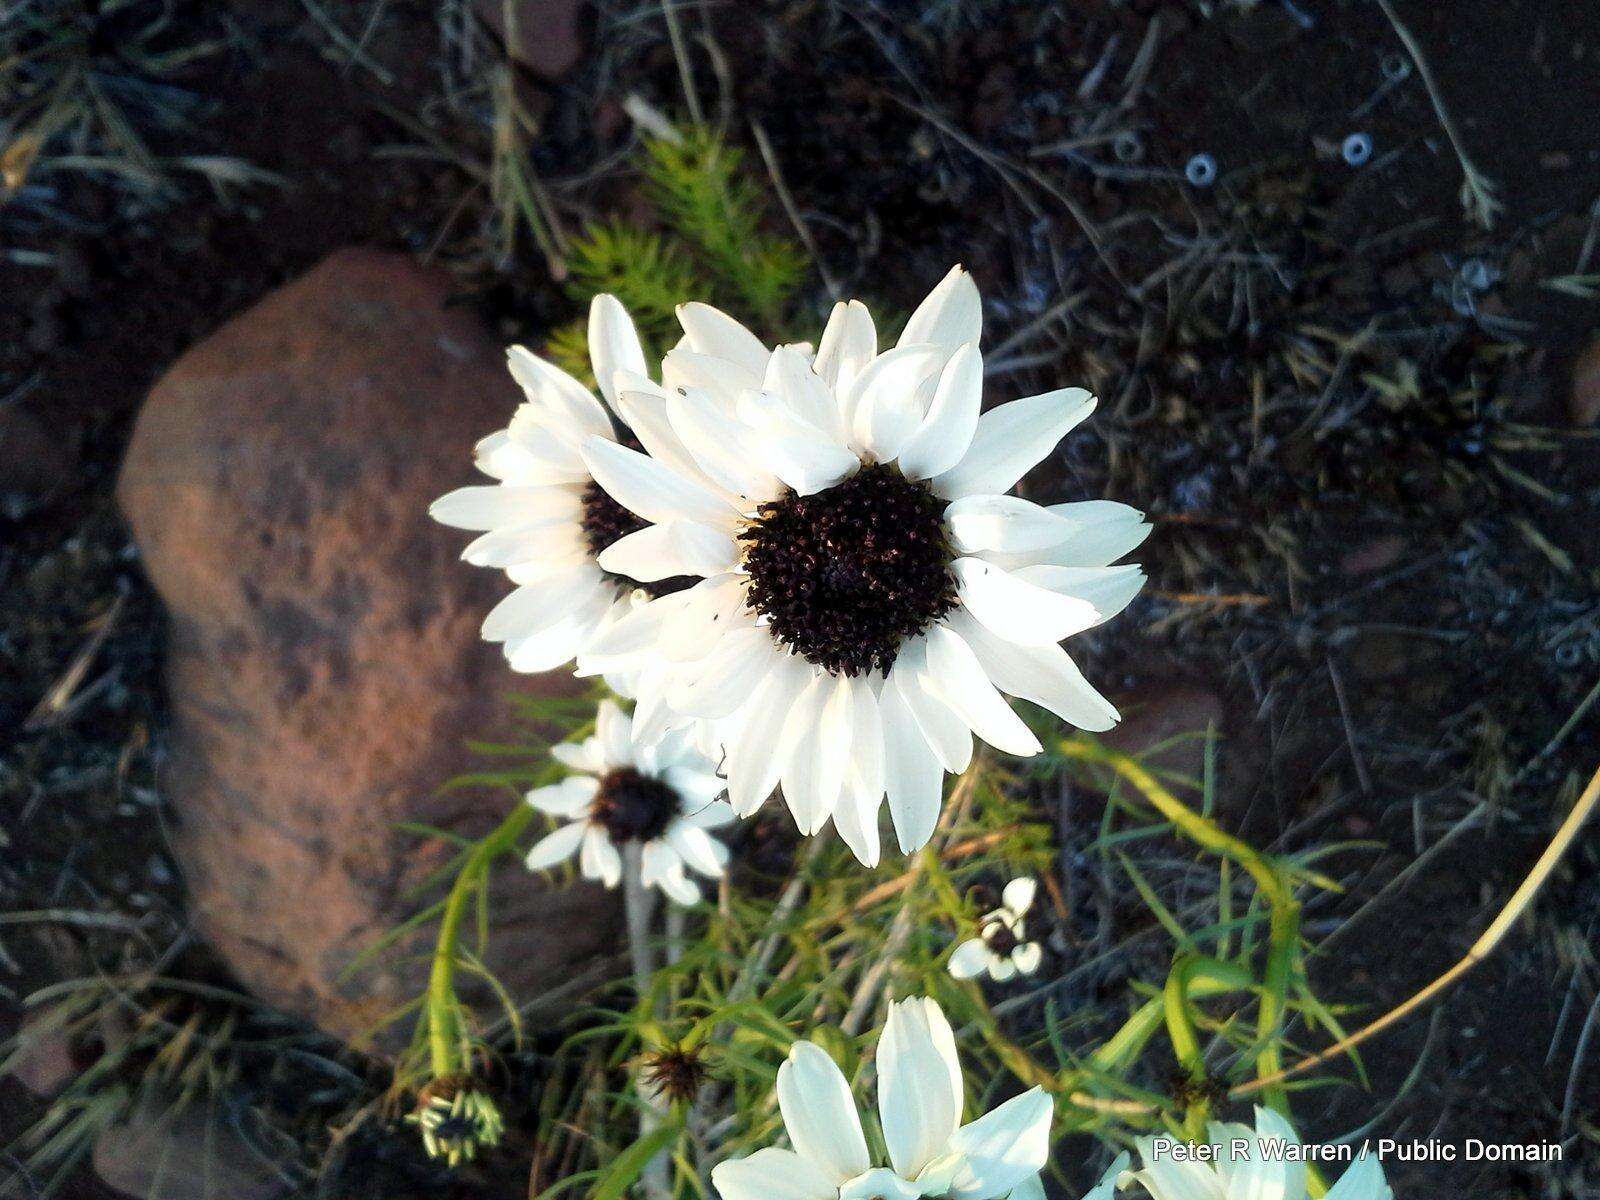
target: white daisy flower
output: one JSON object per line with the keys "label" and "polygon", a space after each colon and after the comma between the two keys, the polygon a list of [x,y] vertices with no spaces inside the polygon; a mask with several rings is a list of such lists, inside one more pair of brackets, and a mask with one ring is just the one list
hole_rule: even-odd
{"label": "white daisy flower", "polygon": [[529,869],[546,869],[578,853],[581,873],[613,889],[623,879],[622,846],[640,842],[641,883],[659,888],[679,904],[692,905],[701,898],[700,886],[687,875],[686,867],[712,879],[724,875],[728,849],[708,832],[734,820],[728,805],[716,799],[724,785],[709,761],[677,734],[644,746],[635,741],[633,721],[610,700],[600,703],[594,737],[553,747],[552,755],[576,773],[560,782],[530,791],[525,799],[537,809],[567,822],[535,844],[526,859]]}
{"label": "white daisy flower", "polygon": [[[630,373],[644,379],[645,357],[631,318],[616,297],[600,294],[591,303],[588,332],[590,360],[605,404],[570,375],[518,345],[508,352],[509,370],[526,395],[507,428],[481,439],[475,450],[476,465],[497,483],[458,489],[433,502],[429,514],[445,525],[482,532],[461,555],[474,565],[503,569],[517,587],[486,615],[482,636],[502,644],[511,668],[524,673],[550,670],[574,660],[592,639],[650,594],[660,595],[698,580],[658,580],[646,584],[608,572],[595,562],[599,554],[625,535],[644,527],[646,523],[617,503],[593,480],[579,450],[590,437],[620,444],[608,405],[621,416],[614,379]],[[632,692],[625,677],[607,677],[617,691]]]}
{"label": "white daisy flower", "polygon": [[[1307,1200],[1307,1165],[1302,1161],[1288,1161],[1283,1149],[1301,1144],[1294,1130],[1280,1113],[1257,1106],[1255,1131],[1238,1123],[1211,1123],[1208,1142],[1221,1148],[1217,1162],[1176,1161],[1169,1155],[1155,1153],[1150,1136],[1136,1141],[1144,1165],[1140,1171],[1124,1173],[1121,1186],[1137,1181],[1154,1200],[1234,1200],[1243,1196],[1255,1200]],[[1323,1200],[1394,1200],[1377,1156],[1363,1152],[1327,1192]],[[1236,1138],[1249,1146],[1243,1156],[1232,1156],[1229,1149]]]}
{"label": "white daisy flower", "polygon": [[1150,532],[1139,511],[1117,503],[1093,501],[1043,507],[1007,494],[1096,404],[1083,389],[1067,388],[1007,403],[981,415],[980,299],[970,276],[956,267],[915,311],[897,345],[879,354],[872,317],[858,301],[836,306],[813,361],[790,346],[770,350],[735,320],[703,304],[681,306],[686,338],[663,362],[663,387],[618,381],[621,397],[663,419],[650,431],[634,426],[649,455],[597,436],[582,452],[596,481],[649,525],[603,550],[601,567],[645,582],[696,575],[696,587],[645,603],[595,639],[587,669],[629,668],[641,672],[639,719],[654,730],[686,721],[712,722],[727,750],[724,765],[734,810],[748,816],[779,783],[802,833],[816,833],[831,819],[858,857],[870,866],[879,860],[878,812],[886,796],[901,850],[910,852],[928,841],[940,810],[943,774],[967,769],[974,733],[1004,752],[1032,756],[1042,747],[1001,693],[1037,702],[1078,727],[1103,731],[1119,718],[1058,643],[1121,612],[1143,585],[1138,565],[1112,565]]}
{"label": "white daisy flower", "polygon": [[955,978],[970,979],[986,971],[995,982],[1003,982],[1018,974],[1032,974],[1040,964],[1042,953],[1039,943],[1025,940],[1024,915],[1031,906],[1036,893],[1036,882],[1030,878],[1017,878],[1008,883],[1002,892],[1002,904],[979,921],[977,936],[959,944],[949,958],[948,969]]}
{"label": "white daisy flower", "polygon": [[712,1182],[722,1200],[908,1200],[922,1196],[949,1197],[953,1200],[994,1200],[1030,1184],[1047,1161],[1052,1099],[1038,1087],[1008,1101],[973,1122],[960,1124],[964,1088],[953,1033],[942,1011],[931,999],[916,998],[893,1004],[876,1051],[879,1115],[890,1165],[873,1165],[848,1081],[826,1051],[811,1041],[796,1042],[777,1077],[777,1098],[792,1149],[764,1148],[745,1158],[721,1163],[712,1170]]}

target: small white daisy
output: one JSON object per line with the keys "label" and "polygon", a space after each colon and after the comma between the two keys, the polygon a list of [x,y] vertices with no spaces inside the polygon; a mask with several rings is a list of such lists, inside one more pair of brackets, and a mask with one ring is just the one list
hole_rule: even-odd
{"label": "small white daisy", "polygon": [[[1143,1164],[1143,1169],[1124,1173],[1121,1187],[1137,1181],[1153,1200],[1233,1200],[1239,1196],[1257,1200],[1305,1200],[1308,1194],[1306,1162],[1288,1160],[1283,1148],[1301,1144],[1294,1130],[1280,1114],[1263,1107],[1255,1108],[1256,1129],[1235,1123],[1211,1123],[1208,1142],[1221,1148],[1217,1162],[1176,1161],[1169,1155],[1154,1153],[1150,1136],[1136,1142]],[[1394,1200],[1377,1156],[1363,1152],[1326,1193],[1323,1200]],[[1247,1153],[1234,1158],[1229,1151],[1235,1138],[1249,1145]]]}
{"label": "small white daisy", "polygon": [[692,905],[701,898],[700,886],[686,873],[686,867],[712,879],[724,875],[728,849],[708,832],[734,820],[728,805],[716,799],[725,785],[710,762],[680,736],[672,735],[646,746],[634,741],[632,720],[610,700],[600,703],[594,737],[553,747],[552,755],[576,773],[558,783],[529,791],[526,801],[542,812],[569,821],[536,843],[526,858],[529,869],[546,869],[578,853],[581,873],[613,889],[623,879],[623,846],[640,842],[641,883],[659,888],[679,904]]}
{"label": "small white daisy", "polygon": [[1001,693],[1036,702],[1083,729],[1105,730],[1119,718],[1058,643],[1121,612],[1145,579],[1138,565],[1112,565],[1150,532],[1138,510],[1102,500],[1043,507],[1006,493],[1095,408],[1083,389],[1066,388],[1001,405],[982,415],[981,303],[971,277],[957,267],[917,308],[896,346],[879,354],[873,318],[857,301],[836,306],[813,360],[789,346],[769,350],[737,321],[703,304],[680,307],[686,338],[663,361],[663,387],[619,376],[620,395],[663,420],[650,434],[634,425],[649,455],[596,436],[582,447],[594,479],[648,524],[600,553],[602,568],[646,582],[698,576],[695,587],[642,604],[594,640],[586,668],[639,671],[639,720],[652,729],[710,721],[723,741],[730,802],[746,816],[779,784],[802,833],[817,833],[830,819],[862,862],[879,861],[878,813],[886,798],[900,846],[907,853],[928,841],[940,810],[943,775],[967,769],[974,733],[1002,751],[1031,756],[1042,746]]}
{"label": "small white daisy", "polygon": [[[588,343],[593,371],[605,404],[569,374],[518,345],[508,352],[509,371],[526,395],[507,428],[481,439],[475,450],[476,466],[497,483],[460,488],[434,502],[429,513],[444,525],[483,532],[461,555],[473,565],[503,569],[517,587],[488,614],[482,626],[485,640],[501,643],[512,669],[523,672],[547,671],[572,661],[602,631],[650,594],[663,594],[697,580],[657,581],[645,584],[607,571],[595,562],[601,551],[646,524],[596,485],[579,451],[588,438],[616,441],[619,435],[606,404],[627,424],[631,416],[619,402],[614,381],[621,375],[644,378],[645,358],[633,322],[619,300],[602,294],[590,304]],[[618,691],[631,692],[625,677],[607,677]]]}
{"label": "small white daisy", "polygon": [[845,1076],[824,1049],[809,1040],[795,1043],[777,1077],[777,1099],[792,1149],[764,1148],[745,1158],[719,1164],[712,1170],[712,1182],[722,1200],[908,1200],[927,1195],[957,1200],[995,1200],[1032,1185],[1049,1154],[1052,1100],[1037,1087],[962,1125],[963,1082],[952,1029],[938,1005],[930,999],[916,998],[893,1004],[876,1050],[879,1114],[889,1166],[872,1164],[859,1115]]}
{"label": "small white daisy", "polygon": [[948,965],[949,972],[958,979],[970,979],[986,971],[995,982],[1003,982],[1018,974],[1032,974],[1040,964],[1042,953],[1039,943],[1026,941],[1024,916],[1035,898],[1036,882],[1030,878],[1017,878],[1008,883],[1002,892],[1002,905],[979,920],[977,936],[960,943],[951,954]]}

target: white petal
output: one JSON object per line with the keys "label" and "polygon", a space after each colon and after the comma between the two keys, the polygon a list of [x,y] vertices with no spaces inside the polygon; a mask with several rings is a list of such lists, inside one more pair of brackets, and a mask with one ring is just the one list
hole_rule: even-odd
{"label": "white petal", "polygon": [[566,742],[557,744],[551,748],[551,756],[563,765],[573,770],[596,774],[604,771],[605,766],[599,752],[600,748],[597,739],[591,737],[579,742]]}
{"label": "white petal", "polygon": [[809,676],[797,658],[785,655],[751,695],[746,722],[738,738],[729,743],[726,762],[729,801],[737,815],[747,816],[753,813],[777,785],[783,763],[779,750],[781,737],[792,709]]}
{"label": "white petal", "polygon": [[952,976],[959,979],[970,979],[986,971],[993,956],[987,945],[980,938],[971,938],[959,944],[951,954],[948,964],[948,968]]}
{"label": "white petal", "polygon": [[860,371],[877,355],[877,339],[873,320],[868,309],[857,300],[835,304],[819,343],[815,363],[816,374],[837,394],[847,391]]}
{"label": "white petal", "polygon": [[1145,581],[1144,571],[1136,564],[1126,564],[1118,566],[1098,567],[1082,567],[1039,565],[1018,568],[1013,573],[1016,578],[1066,596],[1078,598],[1090,604],[1098,614],[1097,624],[1102,623],[1121,612],[1137,596]]}
{"label": "white petal", "polygon": [[1149,536],[1153,529],[1139,510],[1117,502],[1100,500],[1049,505],[1048,512],[1073,526],[1069,536],[1057,544],[1020,555],[1017,562],[1002,560],[1002,565],[1030,565],[1038,563],[1066,566],[1106,566],[1135,549]]}
{"label": "white petal", "polygon": [[705,390],[731,411],[739,395],[744,391],[761,387],[762,369],[751,370],[727,359],[700,354],[688,348],[686,339],[680,346],[667,354],[663,361],[663,385],[668,392],[697,388]]}
{"label": "white petal", "polygon": [[633,321],[622,304],[613,295],[601,293],[592,299],[588,323],[588,345],[592,370],[599,388],[606,401],[615,406],[617,398],[615,374],[619,370],[644,375],[647,370],[643,351]]}
{"label": "white petal", "polygon": [[727,574],[710,577],[684,592],[661,598],[656,604],[667,603],[656,646],[657,651],[669,662],[689,662],[701,659],[712,652],[729,630],[753,626],[754,617],[745,607],[745,597],[748,581],[741,575]]}
{"label": "white petal", "polygon": [[678,305],[677,315],[692,349],[697,353],[730,361],[759,376],[764,370],[768,353],[763,343],[738,321],[710,305],[698,302]]}
{"label": "white petal", "polygon": [[847,768],[839,797],[833,809],[833,818],[836,830],[860,863],[869,868],[877,866],[881,856],[881,847],[878,828],[878,811],[882,801],[881,787],[876,794],[868,794],[851,767]]}
{"label": "white petal", "polygon": [[1386,1181],[1381,1164],[1376,1155],[1371,1153],[1361,1153],[1325,1195],[1323,1200],[1393,1200],[1393,1193]]}
{"label": "white petal", "polygon": [[[963,607],[993,633],[1016,644],[1032,646],[1053,644],[1100,623],[1101,613],[1091,601],[1056,591],[976,557],[958,557],[951,566],[957,582],[957,595]],[[1023,568],[1032,571],[1075,570],[1071,568]]]}
{"label": "white petal", "polygon": [[599,571],[587,563],[551,573],[535,583],[524,584],[503,598],[486,616],[482,625],[482,636],[489,641],[503,641],[547,628],[563,614],[584,606],[590,600],[601,595],[601,589],[607,585]]}
{"label": "white petal", "polygon": [[897,688],[901,699],[916,721],[926,742],[945,771],[955,774],[963,773],[970,762],[972,751],[971,726],[940,696],[927,668],[926,639],[918,637],[902,647],[890,675],[889,685]]}
{"label": "white petal", "polygon": [[603,407],[584,385],[557,367],[533,354],[523,346],[513,346],[507,351],[508,368],[514,379],[522,388],[531,404],[587,435],[612,437],[612,424]]}
{"label": "white petal", "polygon": [[907,322],[900,339],[900,345],[922,343],[942,346],[948,355],[965,343],[977,343],[981,340],[982,317],[981,299],[974,281],[961,266],[957,264],[918,306]]}
{"label": "white petal", "polygon": [[1016,976],[1017,968],[1009,958],[1004,958],[997,955],[991,958],[988,967],[988,974],[993,982],[1005,982]]}
{"label": "white petal", "polygon": [[978,422],[982,399],[983,379],[982,357],[974,343],[961,347],[944,367],[925,418],[899,451],[899,466],[908,479],[923,479],[938,475],[954,467],[968,451]]}
{"label": "white petal", "polygon": [[944,518],[955,546],[960,552],[970,554],[988,551],[1011,553],[1032,552],[1067,542],[1079,528],[1075,523],[1053,511],[1018,497],[1007,495],[969,495],[948,505]]}
{"label": "white petal", "polygon": [[933,386],[944,360],[938,348],[924,345],[903,345],[879,355],[863,370],[841,401],[845,425],[856,447],[883,461],[894,460],[904,442],[920,427],[925,413],[926,398],[920,394]]}
{"label": "white petal", "polygon": [[479,531],[524,526],[542,521],[577,514],[566,488],[489,485],[464,487],[451,492],[430,504],[429,513],[434,520],[451,527]]}
{"label": "white petal", "polygon": [[951,1191],[956,1200],[982,1200],[1002,1196],[1045,1165],[1049,1151],[1052,1104],[1050,1096],[1038,1087],[1012,1099],[958,1130],[951,1140],[951,1146],[965,1155],[966,1163]]}
{"label": "white petal", "polygon": [[739,415],[757,430],[762,461],[780,480],[802,495],[812,494],[831,486],[853,473],[860,465],[859,457],[837,437],[805,421],[788,409],[778,397],[767,393],[753,392],[740,397]]}
{"label": "white petal", "polygon": [[781,775],[783,795],[800,832],[808,836],[823,826],[830,817],[842,778],[842,764],[835,762],[829,765],[831,784],[824,778],[823,767],[818,758],[824,716],[835,693],[834,677],[818,672],[800,692],[787,718],[779,744],[779,754],[782,759]]}
{"label": "white petal", "polygon": [[1037,739],[994,688],[966,641],[947,626],[936,624],[926,634],[929,676],[940,698],[963,718],[977,735],[1000,750],[1021,756],[1037,754],[1042,748]]}
{"label": "white petal", "polygon": [[780,488],[774,476],[764,467],[758,450],[759,440],[756,434],[723,410],[705,389],[692,388],[667,397],[667,410],[674,430],[703,473],[719,486],[741,496],[765,498],[776,495]]}
{"label": "white petal", "polygon": [[1141,1184],[1154,1200],[1225,1200],[1226,1193],[1217,1170],[1209,1163],[1175,1160],[1168,1154],[1156,1154],[1153,1137],[1140,1137],[1136,1141],[1144,1169],[1130,1173],[1130,1178]]}
{"label": "white petal", "polygon": [[645,843],[642,848],[640,864],[640,881],[646,886],[655,886],[676,868],[681,869],[681,861],[675,849],[663,839],[655,839]]}
{"label": "white petal", "polygon": [[727,502],[700,485],[685,478],[650,457],[600,438],[593,438],[583,445],[583,456],[595,479],[617,502],[647,520],[658,523],[682,519],[726,528],[738,515]]}
{"label": "white petal", "polygon": [[933,479],[932,486],[939,495],[953,499],[972,494],[997,494],[1009,491],[1027,471],[1047,457],[1064,435],[1094,411],[1095,398],[1082,388],[1067,388],[1003,404],[980,416],[970,447],[959,464]]}
{"label": "white petal", "polygon": [[598,742],[601,759],[608,767],[635,766],[631,719],[610,699],[601,701],[597,710],[595,735]]}
{"label": "white petal", "polygon": [[672,427],[667,406],[669,392],[646,377],[625,372],[617,372],[618,396],[616,405],[621,416],[648,454],[682,476],[711,489],[717,486],[705,476]]}
{"label": "white petal", "polygon": [[960,1121],[961,1095],[958,1063],[954,1082],[945,1055],[945,1047],[930,1026],[930,1013],[939,1013],[937,1006],[915,999],[893,1005],[876,1051],[880,1118],[890,1159],[898,1176],[914,1179],[931,1160],[945,1153]]}
{"label": "white petal", "polygon": [[681,696],[672,698],[673,707],[685,715],[711,719],[728,716],[741,706],[774,668],[781,652],[765,627],[750,626],[732,630],[724,636],[713,651],[696,666],[696,680]]}
{"label": "white petal", "polygon": [[791,1150],[765,1147],[745,1158],[722,1162],[711,1169],[711,1181],[721,1200],[833,1200],[839,1184],[814,1164]]}
{"label": "white petal", "polygon": [[1029,942],[1015,949],[1012,954],[1011,961],[1017,972],[1025,975],[1032,974],[1038,969],[1042,959],[1042,950],[1040,944],[1036,942]]}
{"label": "white petal", "polygon": [[1023,647],[996,637],[968,615],[952,611],[946,621],[968,642],[989,678],[1001,691],[1044,707],[1080,729],[1098,732],[1111,728],[1120,718],[1116,708],[1089,683],[1065,650],[1056,645]]}
{"label": "white petal", "polygon": [[554,816],[569,817],[578,815],[591,803],[598,786],[598,781],[591,776],[573,776],[555,784],[531,790],[525,796],[525,801],[538,810]]}
{"label": "white petal", "polygon": [[621,856],[604,831],[599,826],[587,825],[581,848],[580,867],[585,877],[599,880],[608,888],[615,888],[621,880],[622,870]]}
{"label": "white petal", "polygon": [[847,1081],[829,1055],[813,1042],[799,1041],[791,1047],[788,1058],[779,1068],[776,1088],[784,1124],[797,1153],[820,1169],[836,1187],[871,1166],[859,1118]]}
{"label": "white petal", "polygon": [[479,536],[462,551],[461,558],[472,565],[492,568],[533,567],[560,568],[585,561],[590,557],[579,525],[574,521],[554,518],[538,524],[492,530]]}
{"label": "white petal", "polygon": [[645,582],[652,582],[679,576],[710,576],[727,572],[737,566],[738,554],[733,540],[722,530],[691,521],[673,521],[647,527],[622,537],[602,551],[595,561],[603,570]]}
{"label": "white petal", "polygon": [[508,637],[503,648],[506,659],[512,670],[521,673],[539,673],[552,670],[568,663],[580,652],[593,627],[587,622],[580,620],[560,620],[546,628],[521,636]]}
{"label": "white petal", "polygon": [[666,873],[655,884],[675,902],[688,908],[700,902],[701,890],[698,884],[687,876],[680,863],[675,869]]}
{"label": "white petal", "polygon": [[936,825],[942,802],[943,769],[896,685],[887,682],[879,699],[885,751],[884,771],[887,796],[891,817],[902,853],[910,853],[927,843]]}
{"label": "white petal", "polygon": [[702,829],[679,820],[669,827],[665,837],[687,866],[709,877],[718,877],[723,874],[727,860],[727,850]]}
{"label": "white petal", "polygon": [[542,839],[533,846],[526,858],[526,865],[531,870],[545,869],[570,857],[578,848],[588,827],[580,821],[562,826]]}
{"label": "white petal", "polygon": [[828,384],[798,352],[786,347],[780,347],[771,354],[763,381],[763,390],[773,395],[800,419],[842,444],[844,439],[841,413],[836,399]]}
{"label": "white petal", "polygon": [[1005,907],[1011,913],[1019,917],[1030,909],[1036,895],[1037,881],[1030,877],[1019,877],[1008,882],[1002,893],[1002,900]]}

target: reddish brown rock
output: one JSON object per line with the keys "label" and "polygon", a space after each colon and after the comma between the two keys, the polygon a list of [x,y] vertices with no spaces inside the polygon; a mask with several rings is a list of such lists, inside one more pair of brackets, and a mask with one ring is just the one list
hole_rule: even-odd
{"label": "reddish brown rock", "polygon": [[479,15],[507,47],[512,58],[541,79],[553,81],[566,74],[582,57],[585,42],[580,29],[585,5],[584,0],[476,0],[475,7]]}
{"label": "reddish brown rock", "polygon": [[1571,392],[1569,399],[1569,415],[1573,424],[1582,427],[1600,424],[1600,336],[1591,341],[1579,356],[1574,366]]}
{"label": "reddish brown rock", "polygon": [[1175,681],[1145,685],[1115,698],[1124,720],[1101,737],[1105,743],[1127,754],[1145,757],[1147,764],[1198,780],[1203,770],[1205,738],[1208,726],[1221,735],[1225,710],[1221,697],[1209,689],[1186,682]]}
{"label": "reddish brown rock", "polygon": [[[452,281],[394,254],[344,250],[271,295],[186,354],[154,388],[137,421],[118,491],[153,582],[171,613],[165,666],[172,714],[163,787],[177,816],[175,843],[200,927],[251,991],[359,1044],[379,1017],[416,993],[421,971],[402,948],[351,978],[340,978],[354,956],[412,911],[414,884],[448,858],[449,846],[396,830],[406,820],[476,835],[503,814],[507,796],[439,789],[471,764],[464,740],[504,734],[506,692],[565,686],[563,680],[514,676],[477,634],[482,617],[508,584],[458,561],[461,537],[426,517],[428,501],[469,479],[472,442],[505,421],[517,398],[498,347],[466,310],[446,307]],[[492,966],[517,997],[531,997],[614,945],[616,904],[588,885],[545,893],[511,861],[498,876]]]}
{"label": "reddish brown rock", "polygon": [[132,1197],[158,1196],[163,1200],[273,1200],[291,1192],[293,1179],[274,1164],[271,1146],[250,1141],[237,1124],[239,1115],[224,1111],[201,1099],[179,1104],[174,1097],[160,1103],[142,1102],[124,1119],[108,1126],[95,1140],[92,1153],[93,1170],[108,1187]]}

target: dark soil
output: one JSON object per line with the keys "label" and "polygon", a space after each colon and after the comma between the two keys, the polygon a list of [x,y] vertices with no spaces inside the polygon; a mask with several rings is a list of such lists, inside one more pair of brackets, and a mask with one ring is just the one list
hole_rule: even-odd
{"label": "dark soil", "polygon": [[[1596,302],[1544,286],[1550,278],[1595,273],[1593,207],[1600,190],[1600,11],[1526,1],[1396,5],[1421,45],[1468,150],[1507,205],[1490,233],[1462,220],[1459,167],[1421,80],[1409,61],[1384,13],[1371,2],[1039,4],[1016,0],[860,5],[776,1],[692,9],[693,63],[709,113],[761,124],[842,291],[906,308],[957,259],[973,268],[989,302],[987,338],[996,396],[1084,381],[1103,402],[1068,454],[1065,492],[1139,504],[1156,520],[1148,595],[1097,640],[1085,668],[1113,690],[1193,682],[1224,696],[1227,817],[1259,842],[1364,841],[1330,862],[1349,894],[1310,915],[1312,931],[1329,928],[1440,843],[1324,957],[1319,990],[1376,1015],[1460,957],[1531,863],[1594,762],[1600,711],[1552,741],[1600,675],[1600,455],[1565,425],[1567,372],[1597,319]],[[479,97],[441,96],[443,47],[432,5],[390,3],[363,50],[392,80],[350,61],[298,3],[178,7],[177,29],[229,41],[172,82],[200,101],[188,128],[161,133],[176,150],[238,157],[284,180],[218,193],[190,179],[166,207],[65,176],[45,202],[0,208],[0,413],[26,412],[66,453],[56,484],[8,494],[0,518],[0,804],[7,907],[125,914],[139,937],[69,922],[6,938],[0,998],[182,938],[182,894],[161,839],[159,618],[110,495],[129,423],[148,385],[185,347],[338,245],[402,246],[448,263],[507,336],[526,336],[571,314],[540,255],[523,241],[501,256],[478,175],[490,139]],[[1351,1132],[1493,1142],[1561,1139],[1568,1157],[1560,1167],[1391,1164],[1397,1195],[1580,1196],[1599,1186],[1600,1048],[1573,1062],[1595,991],[1598,838],[1591,832],[1507,947],[1436,1008],[1366,1047],[1371,1082],[1299,1099],[1308,1137]],[[560,84],[521,83],[542,129],[533,162],[570,222],[627,203],[627,177],[603,168],[629,135],[617,105],[631,92],[680,112],[679,72],[657,16],[602,11],[594,53]],[[453,1185],[365,1131],[342,1147],[343,1170],[390,1195],[513,1194],[526,1181],[493,1165]],[[112,622],[63,711],[29,720],[103,620]],[[1370,160],[1350,166],[1343,147],[1352,133],[1370,138]],[[1185,182],[1197,154],[1211,157],[1215,182]],[[26,1118],[8,1083],[3,1135]]]}

